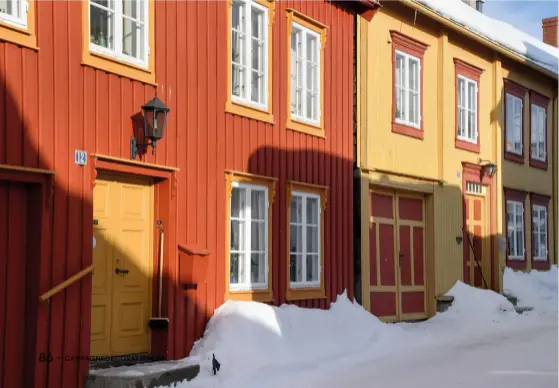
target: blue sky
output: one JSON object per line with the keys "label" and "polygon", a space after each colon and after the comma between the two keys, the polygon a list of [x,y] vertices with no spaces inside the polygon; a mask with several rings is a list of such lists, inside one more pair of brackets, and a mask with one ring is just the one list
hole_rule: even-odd
{"label": "blue sky", "polygon": [[542,35],[541,20],[544,18],[558,15],[558,0],[486,0],[483,11],[489,16],[506,22],[542,40]]}

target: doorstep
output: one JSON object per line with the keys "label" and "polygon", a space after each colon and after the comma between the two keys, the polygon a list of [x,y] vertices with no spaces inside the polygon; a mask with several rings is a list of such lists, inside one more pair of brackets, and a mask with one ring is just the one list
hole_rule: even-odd
{"label": "doorstep", "polygon": [[99,369],[92,369],[85,377],[85,388],[152,388],[169,385],[180,382],[184,380],[191,380],[197,376],[201,367],[197,364],[189,364],[183,361],[177,360],[171,361],[163,361],[142,363],[130,366],[122,366]]}

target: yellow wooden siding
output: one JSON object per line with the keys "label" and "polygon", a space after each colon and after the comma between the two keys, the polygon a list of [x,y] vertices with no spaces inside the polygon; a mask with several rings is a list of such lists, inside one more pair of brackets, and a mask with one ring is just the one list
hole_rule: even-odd
{"label": "yellow wooden siding", "polygon": [[[527,67],[502,59],[499,54],[450,30],[423,16],[418,16],[399,2],[388,2],[377,13],[370,23],[359,19],[358,32],[358,73],[359,77],[358,96],[358,163],[363,171],[362,193],[363,213],[367,208],[365,195],[370,185],[374,185],[428,193],[432,201],[434,227],[433,240],[434,268],[430,275],[434,280],[435,295],[444,294],[458,280],[463,280],[463,245],[456,244],[456,236],[462,236],[463,214],[462,183],[462,162],[479,164],[481,159],[496,163],[498,168],[493,178],[495,189],[495,207],[492,221],[487,220],[493,238],[506,237],[506,222],[504,218],[503,185],[554,197],[549,206],[550,239],[549,254],[554,262],[557,240],[554,216],[557,193],[554,189],[553,163],[557,164],[556,145],[547,172],[529,166],[528,155],[524,166],[505,161],[503,156],[504,112],[503,100],[504,92],[503,78],[507,77],[551,99],[548,115],[548,144],[552,144],[552,108],[557,95],[555,82]],[[391,29],[428,45],[423,60],[422,94],[424,139],[420,140],[392,132],[393,73]],[[479,129],[480,152],[476,153],[456,148],[456,95],[454,58],[483,69],[479,84]],[[496,239],[493,244],[497,273],[495,288],[502,289],[502,270],[505,264],[505,253]],[[527,222],[527,242],[531,235],[530,222]],[[526,128],[524,144],[529,144],[529,133]],[[362,232],[362,240],[368,239],[366,227]],[[366,242],[362,241],[363,253],[368,252]],[[553,152],[550,145],[547,152]]]}

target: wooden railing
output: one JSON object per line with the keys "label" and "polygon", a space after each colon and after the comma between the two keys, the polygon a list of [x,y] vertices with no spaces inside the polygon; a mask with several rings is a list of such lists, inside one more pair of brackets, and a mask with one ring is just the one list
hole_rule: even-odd
{"label": "wooden railing", "polygon": [[75,274],[66,280],[40,296],[40,300],[44,302],[57,293],[61,291],[82,278],[93,271],[96,267],[96,265],[92,264],[91,265],[79,272]]}

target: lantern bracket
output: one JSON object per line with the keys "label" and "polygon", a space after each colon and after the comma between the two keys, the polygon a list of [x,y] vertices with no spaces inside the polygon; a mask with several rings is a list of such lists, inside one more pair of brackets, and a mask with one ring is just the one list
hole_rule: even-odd
{"label": "lantern bracket", "polygon": [[137,155],[140,150],[150,146],[152,147],[152,154],[155,155],[156,141],[149,141],[149,139],[147,143],[138,143],[138,142],[135,136],[131,136],[130,141],[130,158],[131,160],[135,160]]}

